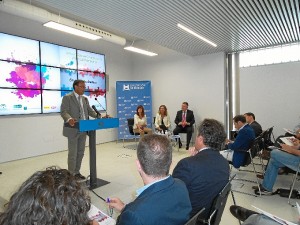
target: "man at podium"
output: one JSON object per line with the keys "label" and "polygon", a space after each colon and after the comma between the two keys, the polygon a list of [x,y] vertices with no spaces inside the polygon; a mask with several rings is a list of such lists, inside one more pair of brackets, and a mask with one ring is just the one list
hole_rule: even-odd
{"label": "man at podium", "polygon": [[64,96],[62,100],[61,109],[61,115],[64,120],[63,132],[63,136],[68,137],[68,170],[78,179],[86,179],[80,172],[81,163],[83,158],[84,154],[86,139],[87,132],[79,132],[78,125],[79,120],[88,120],[90,116],[96,118],[101,114],[97,114],[90,106],[87,98],[83,96],[85,89],[85,81],[81,80],[75,80],[73,83],[73,87],[74,91]]}

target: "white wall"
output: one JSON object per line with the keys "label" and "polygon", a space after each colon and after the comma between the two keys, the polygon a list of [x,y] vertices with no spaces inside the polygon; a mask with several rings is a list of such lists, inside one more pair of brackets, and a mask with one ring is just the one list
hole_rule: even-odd
{"label": "white wall", "polygon": [[243,68],[240,69],[240,85],[241,103],[240,105],[241,113],[252,112],[256,115],[256,120],[261,124],[264,130],[274,125],[274,133],[275,137],[284,133],[283,128],[293,129],[300,121],[299,93],[300,75],[300,62],[293,62],[289,63],[271,65]]}
{"label": "white wall", "polygon": [[[1,148],[0,153],[0,163],[4,162],[63,150],[67,149],[67,139],[62,136],[62,120],[59,114],[53,114],[49,115],[35,115],[13,116],[4,116],[0,117],[0,144]],[[59,32],[54,32],[47,28],[45,28],[36,22],[13,16],[0,12],[0,32],[7,33],[44,41],[93,52],[106,54],[106,66],[109,77],[109,84],[107,96],[107,103],[108,113],[113,116],[116,116],[115,82],[118,80],[130,80],[132,76],[132,66],[130,54],[124,51],[122,46],[115,45],[105,41],[92,41]],[[116,140],[117,134],[116,128],[108,130],[97,131],[97,143],[106,142]]]}
{"label": "white wall", "polygon": [[[165,58],[150,58],[134,57],[133,64],[133,73],[136,80],[151,80],[152,88],[153,104],[152,102],[154,116],[160,105],[165,103],[171,116],[171,120],[174,121],[177,112],[181,107],[181,103],[186,100],[189,104],[189,108],[194,111],[196,122],[197,123],[205,118],[213,118],[224,122],[224,83],[225,75],[224,58],[224,53],[221,53],[192,57],[175,53],[172,55]],[[173,122],[172,127],[176,126]]]}

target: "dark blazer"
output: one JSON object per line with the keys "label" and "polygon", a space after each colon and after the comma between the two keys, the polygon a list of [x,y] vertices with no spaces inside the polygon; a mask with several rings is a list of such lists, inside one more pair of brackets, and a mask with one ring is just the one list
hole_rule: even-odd
{"label": "dark blazer", "polygon": [[119,216],[117,220],[117,225],[152,225],[156,224],[167,225],[183,225],[189,219],[189,215],[191,210],[191,205],[186,187],[183,182],[170,176],[170,177],[165,180],[156,183],[152,185],[145,190],[131,203],[127,204]]}
{"label": "dark blazer", "polygon": [[179,161],[174,170],[172,176],[175,178],[181,179],[186,185],[189,192],[189,196],[191,201],[192,207],[191,217],[198,212],[201,208],[206,207],[202,218],[206,218],[208,216],[213,200],[226,184],[229,179],[229,165],[227,160],[216,150],[210,148],[201,151],[194,156],[185,158]]}
{"label": "dark blazer", "polygon": [[255,133],[255,137],[258,137],[262,132],[262,128],[260,124],[257,122],[256,121],[252,122],[251,124],[249,124],[253,129]]}
{"label": "dark blazer", "polygon": [[[186,122],[190,123],[190,127],[191,126],[195,123],[195,120],[194,115],[192,110],[187,109],[186,118]],[[183,114],[182,110],[181,110],[177,112],[176,116],[175,121],[174,121],[177,126],[178,126],[178,123],[182,121],[182,112]]]}
{"label": "dark blazer", "polygon": [[232,163],[235,168],[238,168],[243,165],[247,153],[246,152],[250,147],[255,138],[255,134],[254,131],[251,126],[247,124],[240,130],[239,130],[235,140],[233,143],[228,144],[228,149],[235,150],[240,150],[238,151],[234,151]]}

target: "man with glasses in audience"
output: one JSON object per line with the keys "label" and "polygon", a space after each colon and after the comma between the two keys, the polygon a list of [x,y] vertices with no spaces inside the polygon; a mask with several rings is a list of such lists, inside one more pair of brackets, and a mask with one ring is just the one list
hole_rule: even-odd
{"label": "man with glasses in audience", "polygon": [[87,98],[83,96],[85,89],[85,81],[81,80],[75,80],[73,83],[73,87],[74,91],[64,96],[62,100],[61,107],[61,116],[64,121],[63,131],[63,135],[68,138],[68,170],[78,179],[84,180],[85,178],[80,172],[81,164],[84,154],[86,139],[87,132],[79,132],[78,125],[79,120],[88,120],[89,116],[97,118],[98,114],[90,107],[89,102]]}

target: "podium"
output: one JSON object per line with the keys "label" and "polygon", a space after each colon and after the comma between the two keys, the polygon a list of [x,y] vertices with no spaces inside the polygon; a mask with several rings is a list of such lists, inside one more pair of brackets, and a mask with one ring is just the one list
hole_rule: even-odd
{"label": "podium", "polygon": [[97,178],[96,165],[96,130],[104,129],[115,128],[119,127],[119,118],[102,118],[104,119],[86,120],[80,120],[79,123],[79,131],[82,132],[88,132],[89,138],[89,142],[90,164],[90,178],[89,189],[91,190],[107,184],[110,182],[100,179]]}

